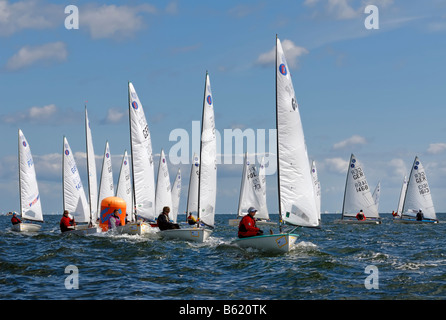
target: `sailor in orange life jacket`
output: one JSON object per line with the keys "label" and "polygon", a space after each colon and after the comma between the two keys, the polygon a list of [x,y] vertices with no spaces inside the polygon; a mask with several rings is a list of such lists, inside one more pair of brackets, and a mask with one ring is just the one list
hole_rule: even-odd
{"label": "sailor in orange life jacket", "polygon": [[361,211],[356,215],[357,220],[366,220],[366,218],[363,212],[363,210],[359,210]]}
{"label": "sailor in orange life jacket", "polygon": [[73,219],[69,217],[69,212],[66,210],[64,210],[63,217],[61,218],[60,225],[61,232],[65,232],[71,230],[73,230],[73,228],[76,224],[74,220],[74,217]]}
{"label": "sailor in orange life jacket", "polygon": [[254,218],[254,214],[255,215],[257,211],[254,207],[250,207],[248,210],[248,214],[244,216],[240,222],[238,232],[238,237],[241,238],[250,237],[259,235],[263,235],[263,231],[256,227],[256,222]]}

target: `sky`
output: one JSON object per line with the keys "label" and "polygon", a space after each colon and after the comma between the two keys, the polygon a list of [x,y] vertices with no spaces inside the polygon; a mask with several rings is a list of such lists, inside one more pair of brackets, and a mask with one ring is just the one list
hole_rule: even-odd
{"label": "sky", "polygon": [[[270,213],[278,213],[277,178],[273,164],[275,117],[275,78],[274,55],[276,34],[282,42],[292,76],[302,120],[309,158],[316,161],[322,192],[322,212],[341,212],[348,162],[352,152],[361,161],[370,187],[381,184],[380,213],[396,210],[404,174],[408,175],[415,156],[419,156],[425,168],[437,212],[446,212],[446,77],[446,2],[439,0],[416,1],[382,0],[169,1],[52,1],[46,0],[0,1],[0,212],[19,211],[19,196],[17,158],[18,129],[22,130],[28,141],[33,155],[44,214],[62,213],[62,143],[65,135],[74,153],[84,186],[87,182],[84,112],[86,105],[91,125],[99,177],[105,143],[109,141],[116,183],[123,152],[130,149],[127,83],[132,82],[143,105],[151,134],[156,168],[162,148],[168,157],[171,181],[179,168],[183,178],[180,212],[185,211],[190,161],[178,162],[178,145],[182,145],[183,159],[192,158],[194,130],[201,119],[205,76],[209,72],[213,95],[216,128],[221,137],[219,156],[216,213],[236,213],[242,170],[241,158],[244,151],[250,150],[257,161],[266,154],[272,166],[267,177],[267,202]],[[255,143],[246,142],[242,148],[231,147],[230,133],[254,133]],[[364,11],[368,5],[374,5],[375,11]]]}

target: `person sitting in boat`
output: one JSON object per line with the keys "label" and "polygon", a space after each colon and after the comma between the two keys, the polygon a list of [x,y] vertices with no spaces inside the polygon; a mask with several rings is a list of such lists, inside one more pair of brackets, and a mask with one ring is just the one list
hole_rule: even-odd
{"label": "person sitting in boat", "polygon": [[193,215],[191,214],[193,213],[189,213],[189,216],[187,217],[187,221],[189,225],[194,225],[198,222],[197,221]]}
{"label": "person sitting in boat", "polygon": [[110,229],[117,228],[115,227],[121,226],[121,222],[120,218],[118,214],[118,209],[115,209],[110,217],[108,221],[108,225],[109,229]]}
{"label": "person sitting in boat", "polygon": [[392,216],[394,217],[398,216],[398,213],[394,211],[392,211]]}
{"label": "person sitting in boat", "polygon": [[60,226],[61,232],[65,232],[68,231],[73,230],[73,228],[76,224],[74,218],[70,218],[68,210],[64,210],[63,215],[62,219],[61,217]]}
{"label": "person sitting in boat", "polygon": [[14,225],[22,223],[22,221],[18,218],[16,213],[14,213],[12,214],[11,223]]}
{"label": "person sitting in boat", "polygon": [[418,221],[422,221],[424,217],[424,216],[421,209],[420,208],[416,215],[416,220]]}
{"label": "person sitting in boat", "polygon": [[263,231],[256,226],[256,221],[254,217],[257,211],[254,207],[250,207],[248,210],[248,214],[244,216],[240,222],[238,232],[238,237],[241,238],[263,235]]}
{"label": "person sitting in boat", "polygon": [[363,221],[361,220],[366,220],[366,218],[364,214],[362,208],[360,211],[356,216],[357,220]]}
{"label": "person sitting in boat", "polygon": [[163,207],[163,212],[158,216],[157,223],[160,230],[176,229],[180,229],[177,223],[170,222],[168,215],[170,211],[170,209],[168,206],[164,206],[166,207]]}

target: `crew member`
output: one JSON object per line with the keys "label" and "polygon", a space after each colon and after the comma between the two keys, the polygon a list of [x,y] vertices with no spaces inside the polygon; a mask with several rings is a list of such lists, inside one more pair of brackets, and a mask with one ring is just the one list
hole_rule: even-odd
{"label": "crew member", "polygon": [[260,235],[264,234],[263,233],[263,231],[256,226],[256,221],[254,217],[257,211],[254,207],[250,207],[248,210],[248,214],[244,216],[240,222],[238,232],[238,237],[241,238],[250,237]]}

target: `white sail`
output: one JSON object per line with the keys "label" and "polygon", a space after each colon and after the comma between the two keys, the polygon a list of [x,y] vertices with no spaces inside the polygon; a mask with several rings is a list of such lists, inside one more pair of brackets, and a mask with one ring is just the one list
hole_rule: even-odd
{"label": "white sail", "polygon": [[203,107],[201,136],[199,185],[199,205],[198,209],[200,221],[206,225],[214,227],[216,196],[217,177],[216,144],[216,139],[214,115],[213,99],[210,82],[209,74],[206,72],[205,90]]}
{"label": "white sail", "polygon": [[43,216],[40,197],[33,159],[30,147],[22,131],[19,128],[18,133],[18,141],[19,173],[20,203],[20,209],[21,217],[24,219],[36,221],[43,221]]}
{"label": "white sail", "polygon": [[187,215],[190,213],[198,213],[198,192],[199,164],[199,158],[194,152],[193,161],[191,168],[188,193],[187,204]]}
{"label": "white sail", "polygon": [[437,220],[436,214],[425,170],[421,162],[417,156],[414,161],[409,178],[405,199],[403,207],[403,216],[409,216],[414,217],[420,208],[423,214],[424,218],[428,219]]}
{"label": "white sail", "polygon": [[376,186],[374,191],[372,195],[372,197],[375,203],[376,207],[379,213],[379,207],[380,195],[381,189],[380,182],[378,182],[377,186]]}
{"label": "white sail", "polygon": [[88,204],[83,186],[73,154],[66,138],[64,136],[63,161],[63,198],[64,210],[68,210],[70,214],[75,220],[77,222],[90,222],[89,204]]}
{"label": "white sail", "polygon": [[[163,150],[161,150],[158,172],[156,190],[155,196],[156,210],[159,214],[163,211],[163,207],[168,206],[172,213],[172,205],[171,186],[169,173],[167,164],[167,160],[165,154]],[[176,222],[176,216],[169,214],[169,218]]]}
{"label": "white sail", "polygon": [[113,180],[112,163],[110,150],[108,141],[107,140],[104,152],[102,167],[100,183],[99,187],[98,202],[98,208],[97,212],[100,213],[101,207],[101,203],[103,199],[114,196],[114,185]]}
{"label": "white sail", "polygon": [[318,214],[318,218],[320,221],[321,217],[321,187],[320,182],[318,178],[317,167],[316,168],[316,163],[314,160],[312,161],[311,172],[313,181],[313,185],[315,194],[316,206]]}
{"label": "white sail", "polygon": [[128,221],[134,221],[135,219],[133,209],[133,198],[131,181],[130,170],[130,164],[128,160],[128,156],[127,151],[125,151],[122,159],[118,181],[117,185],[116,196],[122,199],[126,202],[126,209],[127,217]]}
{"label": "white sail", "polygon": [[172,219],[176,222],[179,211],[179,205],[181,193],[182,183],[181,169],[178,169],[178,171],[173,185],[171,191],[172,202],[172,206],[171,210],[172,214],[170,215]]}
{"label": "white sail", "polygon": [[277,37],[276,42],[276,100],[278,164],[279,206],[279,211],[284,221],[290,224],[300,226],[315,227],[319,225],[319,221],[310,168],[298,104],[296,99],[291,76],[280,41]]}
{"label": "white sail", "polygon": [[135,203],[137,215],[149,220],[154,220],[157,215],[155,211],[155,187],[154,168],[152,152],[151,138],[149,129],[144,112],[143,107],[137,95],[133,85],[129,82],[128,86],[129,94],[129,110],[132,160],[134,193]]}
{"label": "white sail", "polygon": [[98,193],[97,176],[96,167],[95,156],[92,137],[90,123],[88,117],[87,109],[85,106],[85,117],[86,139],[87,162],[88,184],[89,199],[90,209],[90,213],[93,221],[97,221],[98,217],[97,205],[98,201]]}
{"label": "white sail", "polygon": [[264,193],[262,189],[262,184],[258,173],[256,168],[255,163],[251,163],[249,159],[247,151],[245,154],[242,175],[239,199],[238,213],[238,217],[242,217],[248,213],[248,208],[253,207],[257,209],[256,218],[261,219],[268,219],[268,213],[266,207],[262,207],[266,204],[263,200]]}
{"label": "white sail", "polygon": [[361,164],[356,157],[352,153],[350,160],[347,175],[344,198],[342,217],[355,217],[360,210],[363,210],[366,219],[371,218],[379,218],[379,214],[374,201]]}
{"label": "white sail", "polygon": [[407,176],[405,175],[404,177],[403,184],[402,184],[400,196],[397,211],[397,215],[400,217],[403,211],[403,206],[406,193],[407,187]]}

